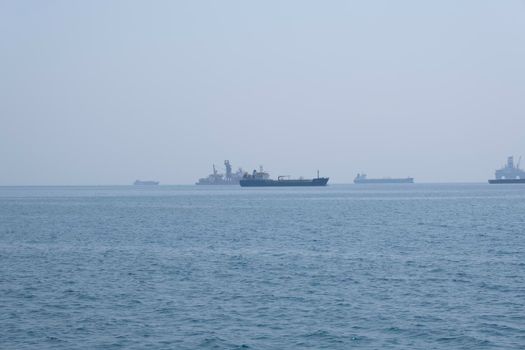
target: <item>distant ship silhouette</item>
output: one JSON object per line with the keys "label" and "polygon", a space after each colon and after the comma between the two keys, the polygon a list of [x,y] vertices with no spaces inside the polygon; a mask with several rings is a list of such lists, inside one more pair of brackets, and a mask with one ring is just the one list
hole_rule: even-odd
{"label": "distant ship silhouette", "polygon": [[367,174],[357,174],[357,175],[354,179],[354,183],[357,184],[381,184],[396,183],[394,184],[403,183],[412,183],[414,182],[414,178],[409,177],[405,178],[367,178]]}
{"label": "distant ship silhouette", "polygon": [[159,182],[157,181],[146,181],[136,180],[133,184],[136,186],[140,186],[155,185],[159,185]]}
{"label": "distant ship silhouette", "polygon": [[525,172],[520,168],[521,156],[516,165],[514,163],[514,157],[510,155],[507,159],[507,162],[502,168],[495,171],[495,179],[487,180],[491,184],[508,184],[525,183]]}

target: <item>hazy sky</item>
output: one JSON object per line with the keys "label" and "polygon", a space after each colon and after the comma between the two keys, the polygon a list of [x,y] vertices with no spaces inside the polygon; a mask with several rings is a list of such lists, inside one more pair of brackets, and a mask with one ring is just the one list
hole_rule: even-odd
{"label": "hazy sky", "polygon": [[525,2],[518,0],[468,0],[254,1],[48,1],[0,0],[0,185],[51,184],[128,184],[137,179],[155,179],[167,184],[191,183],[210,172],[212,162],[221,166],[225,158],[249,171],[261,163],[273,175],[314,176],[317,169],[337,183],[351,182],[357,172],[366,172],[371,176],[414,176],[418,182],[463,181],[486,181],[510,154],[525,156]]}

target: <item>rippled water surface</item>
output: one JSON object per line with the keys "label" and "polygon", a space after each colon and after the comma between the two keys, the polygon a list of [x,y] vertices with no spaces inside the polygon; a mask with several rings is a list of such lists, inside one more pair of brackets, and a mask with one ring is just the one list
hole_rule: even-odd
{"label": "rippled water surface", "polygon": [[525,185],[415,185],[334,185],[323,188],[242,189],[237,187],[160,186],[156,187],[0,187],[0,349],[243,349],[350,349],[525,349]]}

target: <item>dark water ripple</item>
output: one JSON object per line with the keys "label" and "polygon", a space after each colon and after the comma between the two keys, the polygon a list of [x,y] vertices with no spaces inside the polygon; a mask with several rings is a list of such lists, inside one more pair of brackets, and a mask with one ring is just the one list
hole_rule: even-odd
{"label": "dark water ripple", "polygon": [[171,187],[148,188],[118,187],[61,187],[0,188],[0,348],[5,349],[196,349],[351,349],[525,349],[525,187],[480,185],[334,186],[322,189],[263,189]]}

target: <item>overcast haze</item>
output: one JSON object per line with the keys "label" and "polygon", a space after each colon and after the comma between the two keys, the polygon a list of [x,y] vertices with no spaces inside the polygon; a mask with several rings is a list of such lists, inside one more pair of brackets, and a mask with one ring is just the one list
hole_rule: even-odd
{"label": "overcast haze", "polygon": [[366,172],[371,176],[414,176],[418,182],[486,181],[508,156],[525,154],[525,4],[520,0],[360,1],[0,1],[0,185],[128,184],[137,179],[154,179],[166,184],[189,184],[210,173],[212,162],[221,167],[225,158],[249,171],[261,163],[273,175],[314,176],[317,169],[337,183],[350,183],[357,172]]}

